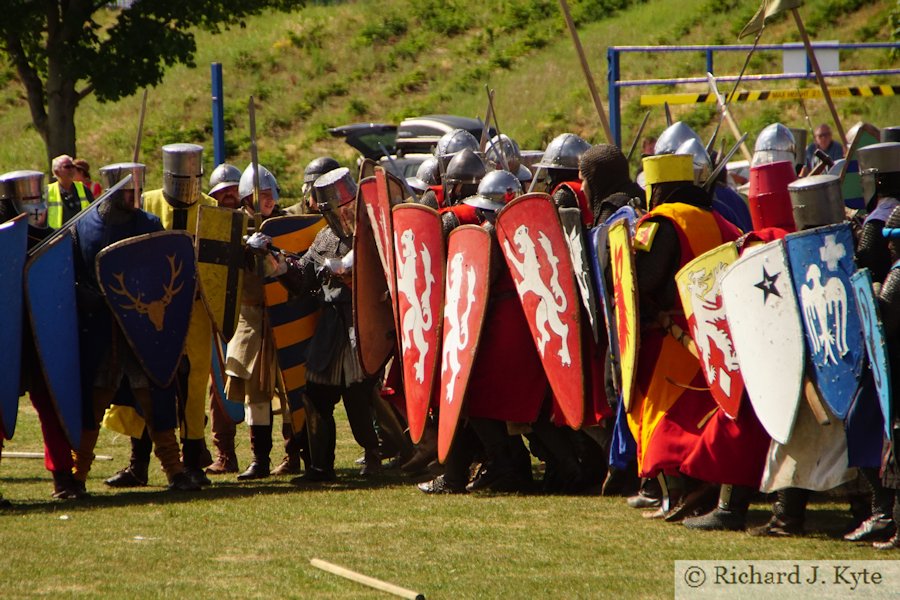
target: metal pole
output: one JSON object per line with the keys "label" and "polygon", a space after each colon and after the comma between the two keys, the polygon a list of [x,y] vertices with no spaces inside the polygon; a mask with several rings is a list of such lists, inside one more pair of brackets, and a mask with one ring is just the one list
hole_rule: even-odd
{"label": "metal pole", "polygon": [[614,140],[614,144],[621,147],[621,119],[620,94],[618,83],[620,74],[619,53],[615,47],[609,47],[607,51],[608,67],[608,93],[610,112],[610,127],[613,133]]}
{"label": "metal pole", "polygon": [[213,62],[211,66],[212,110],[212,119],[215,167],[225,162],[224,105],[223,86],[222,67],[221,63]]}
{"label": "metal pole", "polygon": [[711,47],[706,50],[706,62],[707,72],[712,73],[714,72],[713,66],[714,62],[713,55],[713,50]]}

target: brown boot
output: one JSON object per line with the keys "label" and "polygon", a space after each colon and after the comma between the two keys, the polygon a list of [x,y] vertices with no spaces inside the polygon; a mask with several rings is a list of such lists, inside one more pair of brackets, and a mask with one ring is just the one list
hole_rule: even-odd
{"label": "brown boot", "polygon": [[280,464],[271,471],[271,475],[295,475],[303,472],[303,465],[299,456],[295,456],[285,455]]}
{"label": "brown boot", "polygon": [[219,453],[217,453],[216,459],[210,466],[205,469],[206,475],[221,475],[239,472],[238,462],[235,454],[231,453],[230,455]]}

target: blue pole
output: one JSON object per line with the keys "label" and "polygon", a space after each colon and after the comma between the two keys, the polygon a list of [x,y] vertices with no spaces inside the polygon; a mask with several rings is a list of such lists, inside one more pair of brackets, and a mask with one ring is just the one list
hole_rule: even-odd
{"label": "blue pole", "polygon": [[713,66],[714,62],[713,61],[713,50],[711,47],[706,50],[706,65],[708,73],[714,73]]}
{"label": "blue pole", "polygon": [[212,119],[214,150],[214,165],[217,166],[225,162],[225,145],[224,104],[222,71],[222,67],[221,63],[213,62],[211,66],[212,110]]}
{"label": "blue pole", "polygon": [[611,130],[615,139],[614,143],[621,148],[621,129],[620,98],[618,84],[620,74],[619,57],[618,50],[614,47],[609,47],[607,51],[608,59],[608,90],[610,117],[609,122]]}

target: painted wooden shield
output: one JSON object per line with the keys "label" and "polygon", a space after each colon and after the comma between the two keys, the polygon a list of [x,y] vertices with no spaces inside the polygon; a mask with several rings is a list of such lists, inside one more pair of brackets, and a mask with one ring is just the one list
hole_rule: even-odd
{"label": "painted wooden shield", "polygon": [[230,209],[211,206],[200,206],[197,223],[196,244],[197,276],[204,303],[216,329],[226,342],[230,340],[236,330],[240,309],[243,278],[243,271],[245,266],[243,238],[247,231],[247,217],[244,212]]}
{"label": "painted wooden shield", "polygon": [[230,400],[226,397],[225,386],[226,381],[225,374],[225,357],[227,353],[227,345],[222,343],[218,336],[214,332],[211,346],[212,350],[211,373],[212,383],[215,387],[214,401],[218,402],[223,411],[233,423],[239,423],[243,421],[245,417],[244,403]]}
{"label": "painted wooden shield", "polygon": [[452,230],[448,240],[446,285],[444,295],[443,338],[441,349],[440,405],[438,439],[438,460],[443,463],[449,453],[455,434],[485,317],[489,293],[491,242],[490,235],[484,228],[474,225],[465,225]]}
{"label": "painted wooden shield", "polygon": [[11,439],[15,432],[19,399],[23,321],[23,272],[26,259],[28,223],[25,214],[16,219],[0,224],[0,305],[4,306],[0,314],[0,348],[4,349],[4,367],[0,371],[0,431],[5,439]]}
{"label": "painted wooden shield", "polygon": [[125,337],[148,376],[159,386],[165,388],[171,383],[180,362],[185,343],[196,291],[196,268],[193,236],[183,231],[164,231],[137,236],[117,242],[103,249],[96,257],[97,279],[109,305]]}
{"label": "painted wooden shield", "polygon": [[851,278],[851,282],[856,300],[857,308],[862,326],[863,335],[879,402],[884,419],[884,431],[887,438],[891,440],[893,419],[892,410],[892,384],[890,376],[890,362],[887,350],[885,337],[878,306],[873,294],[872,279],[870,271],[864,268],[857,271]]}
{"label": "painted wooden shield", "polygon": [[609,226],[608,235],[611,271],[612,275],[616,339],[618,346],[618,354],[621,371],[622,400],[626,411],[630,411],[633,401],[640,338],[639,323],[639,307],[637,297],[637,284],[634,253],[632,245],[632,234],[627,220],[619,220]]}
{"label": "painted wooden shield", "polygon": [[595,342],[599,340],[599,334],[601,326],[598,308],[600,303],[597,297],[596,287],[593,281],[582,219],[581,209],[576,208],[560,208],[559,213],[561,222],[569,250],[578,291]]}
{"label": "painted wooden shield", "polygon": [[376,180],[374,176],[360,181],[358,190],[355,232],[353,242],[354,262],[352,291],[353,297],[353,317],[357,340],[357,349],[362,369],[370,376],[375,375],[381,370],[393,351],[396,338],[394,313],[387,282],[378,251],[365,200],[366,195],[374,199],[376,192]]}
{"label": "painted wooden shield", "polygon": [[440,357],[440,349],[444,299],[445,251],[440,217],[437,211],[422,205],[409,203],[394,206],[393,214],[396,277],[398,332],[402,362],[403,379],[410,435],[413,442],[418,443],[422,437]]}
{"label": "painted wooden shield", "polygon": [[726,316],[746,389],[755,413],[770,436],[778,443],[786,444],[790,438],[799,405],[804,378],[805,350],[801,320],[796,297],[790,278],[783,242],[778,240],[745,254],[732,265],[721,279],[721,290]]}
{"label": "painted wooden shield", "polygon": [[38,356],[49,393],[69,442],[76,448],[80,442],[82,419],[82,399],[81,395],[78,320],[76,309],[74,264],[73,260],[74,244],[71,232],[66,232],[40,247],[27,261],[24,270],[25,301]]}
{"label": "painted wooden shield", "polygon": [[377,166],[375,170],[376,184],[376,193],[374,197],[369,193],[362,196],[373,232],[378,253],[388,285],[391,297],[396,301],[394,257],[393,238],[393,226],[391,210],[391,203],[388,190],[388,176],[383,168]]}
{"label": "painted wooden shield", "polygon": [[706,381],[709,385],[711,394],[717,403],[729,417],[736,418],[740,407],[744,386],[737,357],[726,317],[721,291],[721,281],[729,266],[739,258],[735,243],[729,242],[700,255],[685,265],[676,275],[676,282],[692,337],[696,345]]}
{"label": "painted wooden shield", "polygon": [[[290,298],[285,287],[276,278],[267,278],[265,284],[266,312],[276,345],[276,359],[280,369],[294,432],[300,431],[305,420],[303,398],[306,382],[306,365],[310,340],[314,334],[320,313],[318,300],[313,294]],[[270,218],[261,224],[260,231],[272,238],[272,244],[281,249],[302,255],[312,244],[317,234],[325,225],[324,218],[316,215],[300,215]]]}
{"label": "painted wooden shield", "polygon": [[784,239],[793,283],[799,302],[815,382],[824,401],[839,418],[845,418],[858,387],[865,353],[860,322],[850,278],[856,270],[853,239],[849,224],[838,224],[791,234]]}
{"label": "painted wooden shield", "polygon": [[546,194],[533,193],[521,196],[508,204],[498,213],[496,224],[497,235],[521,302],[556,401],[568,425],[576,429],[580,428],[584,419],[585,391],[582,357],[579,300],[570,254],[555,206]]}

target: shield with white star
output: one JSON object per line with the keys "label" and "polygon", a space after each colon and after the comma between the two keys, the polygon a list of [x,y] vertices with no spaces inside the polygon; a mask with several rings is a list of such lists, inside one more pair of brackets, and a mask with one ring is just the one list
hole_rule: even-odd
{"label": "shield with white star", "polygon": [[762,425],[774,440],[783,444],[789,440],[800,401],[805,369],[805,350],[800,313],[792,284],[783,242],[779,240],[748,251],[728,269],[721,279],[721,293],[727,321],[746,390],[754,410]]}
{"label": "shield with white star", "polygon": [[825,402],[840,419],[845,418],[858,387],[865,351],[856,301],[850,278],[855,272],[853,236],[849,224],[837,224],[787,235],[785,242],[794,288],[798,298],[810,358],[811,376]]}

